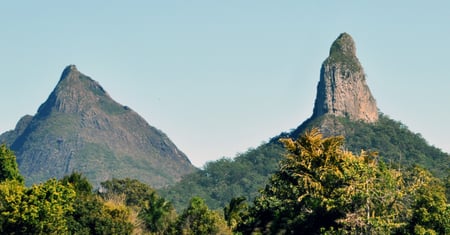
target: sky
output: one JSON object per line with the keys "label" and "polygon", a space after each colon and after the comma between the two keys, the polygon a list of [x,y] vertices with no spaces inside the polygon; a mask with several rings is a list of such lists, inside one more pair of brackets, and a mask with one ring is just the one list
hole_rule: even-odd
{"label": "sky", "polygon": [[79,70],[100,83],[113,99],[132,108],[152,125],[163,131],[189,158],[194,165],[201,167],[207,162],[223,157],[232,157],[256,147],[282,132],[294,129],[312,114],[321,64],[327,56],[332,42],[343,32],[350,33],[356,44],[358,57],[367,75],[367,82],[381,112],[404,123],[412,131],[420,134],[431,144],[450,153],[450,71],[449,67],[450,57],[450,1],[364,1],[356,0],[334,1],[267,1],[263,0],[145,1],[26,1],[20,0],[0,2],[0,133],[13,129],[20,118],[27,113],[33,115],[55,87],[65,66],[75,64]]}

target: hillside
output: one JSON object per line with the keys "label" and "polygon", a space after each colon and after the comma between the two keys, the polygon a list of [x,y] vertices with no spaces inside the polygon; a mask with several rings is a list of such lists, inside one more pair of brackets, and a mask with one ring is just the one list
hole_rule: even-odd
{"label": "hillside", "polygon": [[429,145],[421,135],[410,131],[405,125],[384,115],[380,115],[378,122],[371,124],[359,121],[352,121],[347,118],[325,117],[307,122],[291,133],[284,133],[258,148],[250,150],[232,159],[223,159],[206,164],[203,170],[191,174],[175,185],[160,191],[163,195],[174,203],[177,209],[183,208],[191,197],[198,196],[203,197],[211,208],[222,208],[234,197],[245,196],[250,202],[266,184],[269,175],[277,169],[278,163],[282,158],[284,151],[278,138],[293,137],[315,126],[321,126],[323,130],[331,128],[329,122],[333,121],[333,125],[340,126],[338,130],[327,135],[340,133],[345,136],[345,145],[348,150],[357,153],[363,150],[377,151],[382,159],[387,162],[403,169],[415,164],[423,166],[441,179],[447,176],[450,163],[450,155],[433,146]]}
{"label": "hillside", "polygon": [[312,120],[308,120],[287,136],[294,138],[308,130],[314,127],[319,127],[322,132],[327,136],[336,135],[343,135],[346,139],[346,148],[351,151],[357,153],[362,150],[378,152],[381,158],[390,164],[394,164],[401,168],[416,164],[424,167],[429,170],[436,176],[440,178],[444,178],[449,173],[450,155],[438,148],[429,144],[419,133],[415,133],[409,130],[408,127],[399,121],[396,121],[381,113],[377,122],[371,124],[360,121],[352,121],[346,118],[331,116],[325,116]]}
{"label": "hillside", "polygon": [[57,85],[46,101],[39,108],[34,116],[24,116],[18,123],[15,129],[0,135],[0,142],[5,142],[16,153],[20,171],[27,180],[27,184],[41,182],[53,177],[60,178],[75,171],[83,173],[97,187],[100,182],[113,178],[136,178],[155,187],[160,187],[175,183],[184,175],[195,171],[195,167],[190,162],[186,155],[181,152],[162,131],[150,125],[133,110],[114,101],[102,87],[94,80],[78,71],[74,64],[65,68]]}
{"label": "hillside", "polygon": [[172,202],[177,210],[181,211],[190,199],[195,196],[203,198],[210,208],[223,208],[233,197],[244,196],[249,199],[251,199],[258,195],[258,191],[266,184],[269,177],[277,168],[283,154],[284,150],[280,144],[274,143],[267,143],[255,149],[252,149],[242,154],[237,156],[233,159],[229,158],[223,158],[219,160],[207,163],[203,169],[186,176],[179,182],[173,186],[166,188],[160,190],[160,193],[166,198]]}

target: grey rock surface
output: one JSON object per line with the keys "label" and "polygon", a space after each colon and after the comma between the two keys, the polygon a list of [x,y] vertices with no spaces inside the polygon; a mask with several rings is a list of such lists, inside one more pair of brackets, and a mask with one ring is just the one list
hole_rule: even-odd
{"label": "grey rock surface", "polygon": [[369,123],[378,121],[378,109],[375,101],[366,82],[366,77],[363,69],[356,55],[356,49],[355,44],[351,36],[347,33],[343,33],[334,41],[331,47],[329,56],[322,64],[320,75],[320,80],[317,87],[317,94],[313,113],[313,117],[317,117],[329,114],[346,117],[352,120],[361,120]]}

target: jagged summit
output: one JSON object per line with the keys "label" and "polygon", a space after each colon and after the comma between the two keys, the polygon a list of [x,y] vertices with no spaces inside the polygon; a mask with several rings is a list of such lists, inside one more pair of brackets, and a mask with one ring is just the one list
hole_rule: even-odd
{"label": "jagged summit", "polygon": [[190,162],[186,155],[179,150],[163,132],[150,125],[133,110],[114,101],[98,83],[89,77],[78,71],[75,65],[69,65],[64,70],[58,83],[47,99],[39,108],[37,113],[33,116],[26,116],[20,120],[15,130],[0,135],[0,142],[6,142],[16,153],[20,171],[30,183],[37,183],[52,177],[58,178],[76,171],[85,174],[94,185],[113,177],[120,178],[136,178],[155,187],[161,187],[179,181],[183,175],[195,171],[195,167]]}
{"label": "jagged summit", "polygon": [[52,111],[56,111],[66,113],[84,113],[88,112],[99,104],[104,107],[109,106],[122,106],[115,102],[106,92],[100,84],[89,77],[80,72],[75,65],[68,65],[63,71],[59,81],[55,88],[45,103],[42,104],[38,111],[38,115],[46,115]]}
{"label": "jagged summit", "polygon": [[321,68],[320,79],[317,88],[317,94],[313,114],[313,118],[329,114],[339,116],[347,117],[353,120],[360,120],[371,123],[378,121],[378,109],[375,101],[366,82],[364,71],[356,55],[356,47],[354,41],[350,35],[346,33],[342,33],[332,44],[328,58],[323,63]]}
{"label": "jagged summit", "polygon": [[60,81],[63,80],[68,77],[73,76],[80,73],[77,68],[76,65],[72,64],[65,67],[67,68],[64,69],[60,79]]}

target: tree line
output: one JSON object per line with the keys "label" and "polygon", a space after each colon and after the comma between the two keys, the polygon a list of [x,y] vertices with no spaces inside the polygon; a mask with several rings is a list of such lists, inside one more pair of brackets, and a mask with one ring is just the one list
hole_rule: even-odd
{"label": "tree line", "polygon": [[[423,137],[411,131],[401,122],[393,120],[384,114],[380,114],[379,120],[375,123],[368,123],[361,121],[353,121],[343,117],[325,116],[308,121],[289,133],[283,133],[258,147],[239,154],[233,158],[224,158],[206,163],[202,169],[186,176],[179,182],[167,188],[159,189],[159,193],[172,202],[177,210],[181,211],[193,196],[201,196],[211,209],[220,209],[226,206],[234,197],[243,196],[251,203],[259,194],[259,189],[264,188],[272,174],[278,170],[280,161],[288,153],[279,140],[283,138],[291,138],[296,139],[306,131],[316,126],[320,126],[322,130],[328,131],[323,135],[345,135],[345,144],[344,148],[357,154],[363,149],[369,152],[379,152],[378,159],[395,168],[402,170],[406,170],[415,164],[423,167],[429,171],[435,176],[443,180],[450,174],[450,155],[433,146],[429,145]],[[450,190],[450,185],[446,188]]]}
{"label": "tree line", "polygon": [[43,183],[26,187],[18,169],[14,153],[3,144],[0,148],[0,233],[5,234],[450,234],[450,207],[447,203],[445,184],[449,183],[435,177],[428,171],[418,166],[414,166],[404,169],[382,162],[376,152],[353,153],[344,149],[344,138],[338,136],[324,137],[316,128],[295,139],[286,138],[281,140],[285,153],[276,171],[267,179],[265,187],[261,189],[252,202],[248,202],[245,197],[235,197],[219,210],[210,210],[202,197],[192,197],[184,209],[177,212],[171,203],[162,197],[151,187],[134,179],[112,179],[102,183],[100,189],[95,190],[83,174],[73,173],[61,179],[51,179]]}

